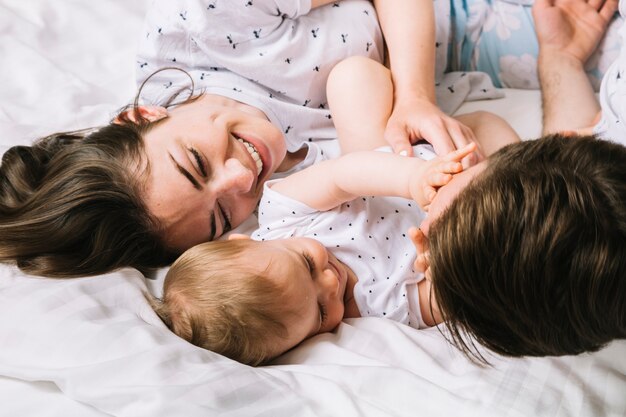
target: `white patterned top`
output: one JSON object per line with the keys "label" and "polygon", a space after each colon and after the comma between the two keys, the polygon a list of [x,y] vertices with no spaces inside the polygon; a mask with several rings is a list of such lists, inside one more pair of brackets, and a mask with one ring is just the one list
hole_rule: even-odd
{"label": "white patterned top", "polygon": [[[293,237],[308,237],[318,240],[340,260],[352,269],[358,278],[354,291],[354,297],[362,317],[371,316],[388,318],[416,328],[427,327],[421,318],[417,284],[424,276],[412,269],[417,254],[407,232],[409,227],[419,225],[426,215],[414,201],[395,197],[361,197],[327,211],[319,211],[273,190],[272,185],[279,179],[266,183],[259,207],[259,228],[252,233],[252,238],[258,240],[279,239]],[[434,153],[429,145],[414,146],[415,155],[427,159],[433,158]]]}

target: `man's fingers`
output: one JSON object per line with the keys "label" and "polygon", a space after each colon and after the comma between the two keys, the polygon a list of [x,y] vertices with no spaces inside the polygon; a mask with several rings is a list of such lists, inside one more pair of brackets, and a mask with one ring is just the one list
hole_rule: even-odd
{"label": "man's fingers", "polygon": [[605,21],[608,24],[611,20],[617,11],[618,10],[619,2],[618,0],[606,0],[599,9],[599,14]]}
{"label": "man's fingers", "polygon": [[592,7],[596,10],[600,10],[600,9],[603,5],[605,2],[605,0],[587,0],[587,4]]}
{"label": "man's fingers", "polygon": [[541,9],[550,7],[554,6],[555,0],[535,0],[532,8],[535,9]]}

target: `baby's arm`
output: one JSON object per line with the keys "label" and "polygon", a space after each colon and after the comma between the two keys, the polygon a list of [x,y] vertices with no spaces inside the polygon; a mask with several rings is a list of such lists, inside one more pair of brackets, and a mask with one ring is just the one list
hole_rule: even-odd
{"label": "baby's arm", "polygon": [[372,151],[354,152],[332,160],[324,161],[292,175],[272,185],[273,190],[303,203],[316,210],[325,211],[361,196],[393,196],[413,199],[424,208],[429,204],[437,188],[449,182],[453,174],[462,171],[460,160],[475,150],[476,145],[472,143],[463,148],[429,161],[389,153]]}

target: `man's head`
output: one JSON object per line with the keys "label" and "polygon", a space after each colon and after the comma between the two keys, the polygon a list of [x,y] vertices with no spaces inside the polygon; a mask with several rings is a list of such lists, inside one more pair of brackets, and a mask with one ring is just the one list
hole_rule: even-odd
{"label": "man's head", "polygon": [[569,138],[553,136],[507,146],[489,158],[488,165],[458,196],[430,226],[428,236],[430,248],[430,264],[434,295],[455,343],[467,353],[472,353],[473,343],[463,335],[467,332],[481,343],[498,353],[510,356],[534,356],[576,354],[597,349],[614,339],[626,336],[626,148],[590,137]]}

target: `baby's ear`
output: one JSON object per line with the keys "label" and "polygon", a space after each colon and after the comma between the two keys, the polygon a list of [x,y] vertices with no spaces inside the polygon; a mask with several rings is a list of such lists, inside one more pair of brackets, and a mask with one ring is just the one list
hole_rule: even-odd
{"label": "baby's ear", "polygon": [[236,233],[232,233],[228,236],[228,240],[249,240],[250,238],[251,237],[245,234]]}
{"label": "baby's ear", "polygon": [[[146,106],[138,106],[137,110],[140,116],[146,119],[151,122],[157,121],[168,116],[168,112],[167,109],[161,106],[148,105]],[[123,124],[124,119],[130,120],[132,122],[137,123],[136,114],[133,108],[130,108],[123,111],[117,116],[113,119],[113,123],[118,124]]]}

